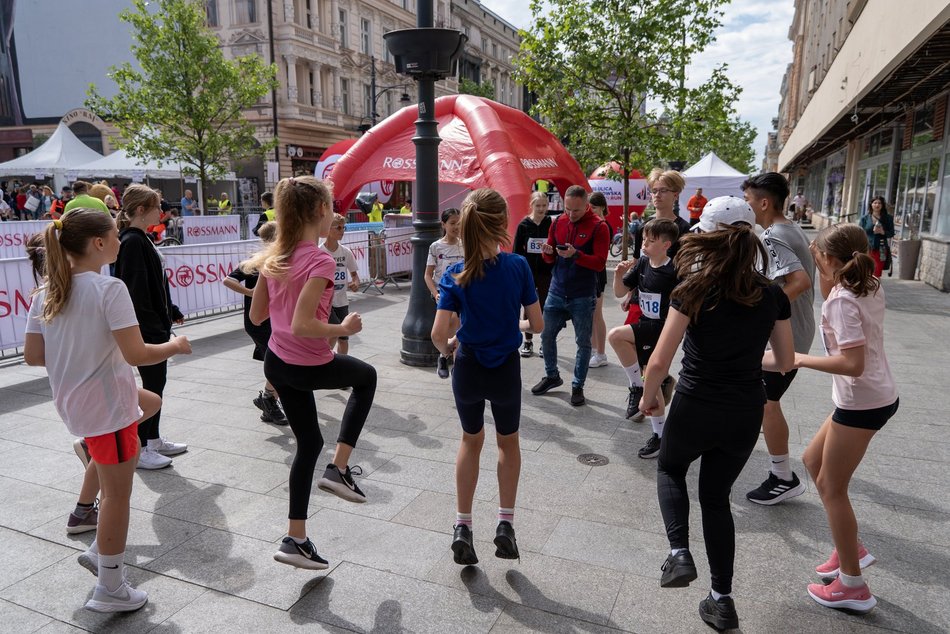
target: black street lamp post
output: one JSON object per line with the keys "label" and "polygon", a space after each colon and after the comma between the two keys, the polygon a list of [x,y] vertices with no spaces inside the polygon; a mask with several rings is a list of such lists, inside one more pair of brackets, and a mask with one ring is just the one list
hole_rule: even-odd
{"label": "black street lamp post", "polygon": [[433,0],[420,0],[417,4],[417,28],[392,31],[383,36],[394,58],[397,72],[408,75],[418,82],[419,100],[419,115],[413,140],[416,150],[416,189],[413,207],[415,233],[411,239],[413,250],[413,265],[409,304],[402,328],[403,339],[400,361],[406,365],[423,367],[435,365],[438,353],[431,342],[430,335],[436,310],[424,281],[426,262],[429,246],[439,237],[440,229],[438,202],[438,147],[440,140],[435,113],[435,81],[454,74],[459,55],[467,38],[459,30],[433,28]]}

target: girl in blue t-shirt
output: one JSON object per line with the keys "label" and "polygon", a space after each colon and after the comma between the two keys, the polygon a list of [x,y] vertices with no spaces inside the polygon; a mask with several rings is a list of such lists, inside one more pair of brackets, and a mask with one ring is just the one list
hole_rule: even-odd
{"label": "girl in blue t-shirt", "polygon": [[[494,541],[497,558],[519,559],[513,526],[513,515],[521,464],[519,434],[522,385],[518,350],[523,332],[540,333],[543,329],[543,318],[532,275],[524,256],[501,252],[500,245],[509,245],[507,203],[497,191],[483,187],[466,196],[461,212],[461,233],[465,255],[464,260],[449,267],[440,280],[437,311],[431,335],[434,344],[444,356],[456,355],[452,386],[463,432],[456,463],[457,513],[452,546],[455,562],[462,565],[478,564],[472,532],[472,508],[479,470],[479,459],[484,440],[484,410],[486,401],[490,402],[497,432],[499,498],[498,521]],[[453,324],[455,313],[460,317],[461,326],[456,333]],[[520,319],[522,307],[528,319]]]}

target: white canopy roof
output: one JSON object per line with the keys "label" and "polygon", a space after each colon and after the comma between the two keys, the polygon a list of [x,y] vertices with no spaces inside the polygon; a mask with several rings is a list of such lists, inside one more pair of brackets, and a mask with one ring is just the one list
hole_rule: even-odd
{"label": "white canopy roof", "polygon": [[703,188],[703,196],[709,200],[721,196],[733,196],[742,197],[741,185],[748,176],[737,170],[714,154],[710,152],[682,173],[686,180],[686,188],[680,195],[679,199],[680,213],[684,218],[688,218],[687,205],[689,198],[693,196],[697,188]]}
{"label": "white canopy roof", "polygon": [[160,166],[158,160],[146,161],[129,156],[125,150],[119,150],[80,166],[75,169],[80,176],[89,176],[107,178],[118,177],[139,180],[145,177],[156,179],[180,179],[181,173],[177,164],[163,162]]}
{"label": "white canopy roof", "polygon": [[39,147],[27,154],[0,164],[0,176],[31,176],[38,171],[63,179],[66,171],[73,171],[83,164],[102,158],[101,154],[91,149],[76,137],[62,121],[53,134]]}
{"label": "white canopy roof", "polygon": [[688,179],[698,177],[741,177],[745,179],[746,175],[740,172],[718,157],[718,156],[711,152],[703,157],[696,163],[683,172],[683,176]]}

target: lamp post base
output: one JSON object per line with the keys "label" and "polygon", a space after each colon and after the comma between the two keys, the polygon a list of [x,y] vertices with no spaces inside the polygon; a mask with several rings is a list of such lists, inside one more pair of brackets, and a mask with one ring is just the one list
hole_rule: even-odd
{"label": "lamp post base", "polygon": [[400,352],[400,362],[405,365],[415,367],[435,367],[439,354],[432,344],[431,339],[427,338],[419,338],[403,335],[402,342],[402,348]]}

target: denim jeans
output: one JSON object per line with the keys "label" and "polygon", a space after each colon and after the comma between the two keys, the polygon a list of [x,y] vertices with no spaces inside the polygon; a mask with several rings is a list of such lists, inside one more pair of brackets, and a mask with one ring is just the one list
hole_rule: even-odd
{"label": "denim jeans", "polygon": [[541,335],[546,377],[554,377],[559,375],[557,367],[557,350],[556,337],[569,318],[573,323],[577,348],[572,386],[579,389],[584,386],[589,367],[591,352],[592,319],[596,301],[595,296],[569,299],[549,292],[544,305],[543,312],[545,326]]}

